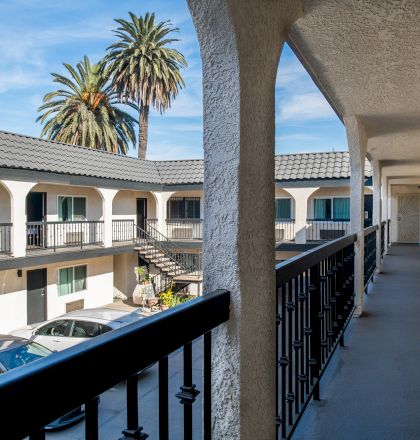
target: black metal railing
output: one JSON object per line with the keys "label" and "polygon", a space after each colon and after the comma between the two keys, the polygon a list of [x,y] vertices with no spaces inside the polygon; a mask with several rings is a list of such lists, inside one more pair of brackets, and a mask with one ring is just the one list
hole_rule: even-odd
{"label": "black metal railing", "polygon": [[134,227],[135,225],[134,220],[130,219],[123,219],[119,220],[112,220],[112,241],[116,243],[121,242],[133,242],[135,239],[135,231]]}
{"label": "black metal railing", "polygon": [[276,242],[285,240],[286,241],[293,241],[295,238],[295,219],[275,219],[275,238]]}
{"label": "black metal railing", "polygon": [[277,421],[278,433],[283,439],[290,438],[299,420],[311,397],[319,400],[319,381],[337,345],[343,342],[343,335],[354,308],[354,244],[357,237],[353,234],[332,241],[284,262],[276,266],[277,304],[277,360],[278,364],[277,375]]}
{"label": "black metal railing", "polygon": [[387,224],[387,222],[386,221],[382,221],[381,224],[381,257],[383,257],[385,252],[385,232]]}
{"label": "black metal railing", "polygon": [[374,225],[364,229],[364,285],[366,290],[369,283],[372,279],[374,275],[376,268],[376,247],[377,233],[378,225]]}
{"label": "black metal railing", "polygon": [[11,244],[12,223],[0,223],[0,253],[10,253],[11,251]]}
{"label": "black metal railing", "polygon": [[47,248],[53,249],[69,247],[78,247],[82,248],[87,245],[96,245],[103,244],[103,221],[61,221],[56,222],[26,222],[27,250]]}
{"label": "black metal railing", "polygon": [[[138,401],[138,375],[141,370],[158,362],[157,415],[160,439],[168,439],[172,425],[169,421],[169,403],[176,398],[183,406],[183,439],[192,439],[193,421],[192,407],[198,393],[202,393],[203,410],[194,414],[202,414],[203,439],[211,439],[211,330],[229,319],[230,294],[226,291],[216,291],[162,313],[138,321],[32,363],[15,369],[0,376],[0,408],[1,437],[8,440],[21,439],[29,435],[31,440],[45,440],[43,427],[80,405],[85,405],[85,439],[90,440],[99,439],[98,426],[98,396],[121,382],[126,381],[127,407],[127,426],[121,426],[124,438],[144,439],[148,430],[156,421],[144,416]],[[183,380],[180,384],[180,391],[175,395],[169,394],[168,356],[181,347],[183,351]],[[202,389],[198,390],[192,380],[192,342],[202,338],[203,356],[202,366],[203,374]],[[17,414],[25,414],[17,422]],[[131,355],[135,347],[142,347]],[[35,406],[33,399],[37,395]]]}
{"label": "black metal railing", "polygon": [[190,239],[201,240],[203,237],[203,219],[192,219],[188,218],[186,219],[166,219],[166,233],[168,238],[173,239]]}
{"label": "black metal railing", "polygon": [[324,241],[333,240],[344,236],[350,233],[350,219],[342,219],[338,220],[330,219],[307,219],[307,241]]}
{"label": "black metal railing", "polygon": [[154,218],[150,218],[146,219],[146,232],[149,225],[155,229],[158,229],[158,219]]}

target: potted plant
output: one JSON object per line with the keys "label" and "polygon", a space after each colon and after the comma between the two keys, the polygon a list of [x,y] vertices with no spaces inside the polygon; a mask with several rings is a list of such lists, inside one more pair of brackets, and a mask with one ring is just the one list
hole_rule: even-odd
{"label": "potted plant", "polygon": [[133,304],[141,304],[144,309],[146,298],[145,286],[151,283],[149,274],[146,266],[138,266],[134,268],[134,272],[136,276],[137,284],[133,292]]}
{"label": "potted plant", "polygon": [[162,311],[167,309],[173,306],[173,300],[174,294],[171,285],[167,290],[163,292],[159,295],[160,303],[160,307]]}

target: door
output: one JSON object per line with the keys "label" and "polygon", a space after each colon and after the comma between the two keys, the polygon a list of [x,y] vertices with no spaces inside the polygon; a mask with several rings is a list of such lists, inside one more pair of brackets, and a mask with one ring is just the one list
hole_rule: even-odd
{"label": "door", "polygon": [[47,295],[46,297],[47,283],[47,269],[40,269],[36,270],[27,271],[27,324],[30,324],[40,322],[46,320],[46,303]]}
{"label": "door", "polygon": [[137,226],[144,230],[146,230],[147,209],[147,199],[145,198],[139,198],[136,200],[137,204]]}
{"label": "door", "polygon": [[[47,200],[45,192],[31,192],[27,195],[26,204],[26,210],[27,222],[40,222],[44,221],[47,211],[46,200]],[[40,224],[30,224],[27,228],[27,245],[31,247],[44,247],[44,237],[46,237],[46,232],[44,229],[44,225]]]}
{"label": "door", "polygon": [[398,198],[398,242],[419,243],[419,208],[420,208],[418,195],[400,195]]}

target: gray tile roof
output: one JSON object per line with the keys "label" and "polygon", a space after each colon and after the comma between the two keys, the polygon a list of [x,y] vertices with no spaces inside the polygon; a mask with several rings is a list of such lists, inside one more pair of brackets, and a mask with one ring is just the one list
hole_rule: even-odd
{"label": "gray tile roof", "polygon": [[[0,167],[39,171],[71,175],[111,179],[142,183],[167,185],[190,184],[199,184],[203,182],[203,160],[148,161],[126,156],[122,156],[97,150],[0,131]],[[275,179],[280,181],[335,179],[348,178],[350,174],[349,157],[348,152],[329,152],[282,155],[276,156],[275,165]],[[366,178],[371,176],[371,164],[366,160]]]}

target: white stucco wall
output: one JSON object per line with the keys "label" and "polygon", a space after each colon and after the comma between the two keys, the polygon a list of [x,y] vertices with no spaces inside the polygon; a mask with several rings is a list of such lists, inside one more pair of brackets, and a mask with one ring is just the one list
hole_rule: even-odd
{"label": "white stucco wall", "polygon": [[147,218],[156,218],[156,202],[154,196],[149,192],[141,191],[121,190],[115,195],[113,202],[113,207],[112,212],[114,220],[120,219],[121,220],[129,219],[137,221],[137,213],[136,198],[147,198]]}
{"label": "white stucco wall", "polygon": [[136,283],[136,277],[134,273],[134,269],[137,265],[138,261],[138,256],[136,252],[131,252],[127,253],[119,254],[113,256],[114,285],[114,296],[121,294],[125,295],[127,297],[131,297],[135,287]]}
{"label": "white stucco wall", "polygon": [[47,192],[47,221],[58,221],[58,196],[79,196],[86,197],[86,216],[87,220],[103,220],[102,198],[94,188],[65,185],[37,184],[32,188],[31,192]]}
{"label": "white stucco wall", "polygon": [[[27,324],[27,293],[26,289],[27,277],[27,271],[47,267],[47,318],[51,319],[66,312],[66,303],[82,299],[86,308],[97,307],[113,302],[113,260],[112,255],[93,259],[87,259],[27,268],[23,269],[21,279],[17,275],[17,270],[0,271],[0,333],[5,333]],[[59,268],[87,264],[87,290],[59,297],[57,284]]]}
{"label": "white stucco wall", "polygon": [[1,183],[0,185],[0,223],[9,223],[11,220],[11,200],[10,195],[3,185]]}

